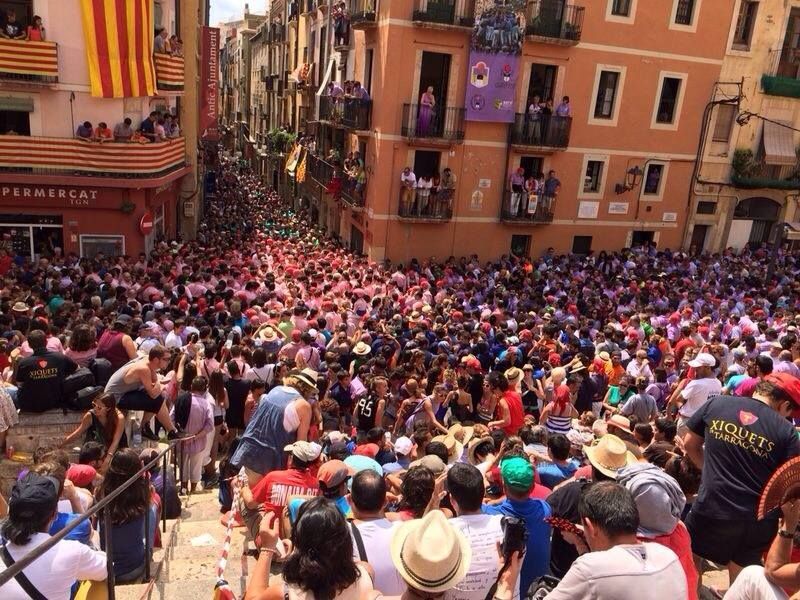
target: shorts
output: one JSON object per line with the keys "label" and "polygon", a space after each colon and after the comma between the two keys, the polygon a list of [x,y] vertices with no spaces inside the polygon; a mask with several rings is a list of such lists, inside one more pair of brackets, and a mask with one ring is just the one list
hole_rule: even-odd
{"label": "shorts", "polygon": [[128,411],[142,411],[150,413],[158,413],[164,401],[163,397],[160,395],[155,398],[151,398],[143,389],[127,392],[120,397],[116,406],[121,410]]}
{"label": "shorts", "polygon": [[692,510],[686,518],[686,524],[691,537],[692,552],[697,555],[722,566],[732,562],[742,567],[761,564],[761,558],[770,545],[778,530],[778,520],[766,519],[758,521],[748,520],[724,520],[707,517]]}

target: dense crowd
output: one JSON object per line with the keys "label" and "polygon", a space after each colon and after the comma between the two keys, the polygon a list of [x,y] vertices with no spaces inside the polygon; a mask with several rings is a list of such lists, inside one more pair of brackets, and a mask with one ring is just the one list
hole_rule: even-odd
{"label": "dense crowd", "polygon": [[[703,569],[728,567],[731,585],[724,598],[786,598],[800,589],[795,541],[800,505],[795,499],[800,443],[792,419],[800,415],[800,298],[796,281],[799,255],[778,253],[774,279],[767,280],[767,249],[694,256],[650,246],[582,257],[547,252],[541,258],[506,256],[484,263],[477,256],[380,264],[347,252],[289,208],[241,164],[225,160],[195,242],[159,244],[149,256],[83,258],[59,254],[34,262],[0,251],[0,272],[4,277],[0,338],[0,444],[22,412],[66,408],[85,411],[80,424],[60,446],[81,448],[77,460],[60,448],[41,448],[12,489],[2,530],[4,562],[18,559],[136,473],[154,454],[133,449],[141,438],[178,440],[182,448],[179,481],[157,468],[111,504],[114,571],[119,582],[140,580],[158,515],[180,513],[180,494],[218,486],[221,510],[232,514],[260,551],[246,599],[403,597],[513,600],[518,597],[589,598],[698,598]],[[23,572],[47,598],[67,598],[74,581],[103,579],[106,558],[89,521]],[[18,578],[2,587],[3,598],[28,598]]]}

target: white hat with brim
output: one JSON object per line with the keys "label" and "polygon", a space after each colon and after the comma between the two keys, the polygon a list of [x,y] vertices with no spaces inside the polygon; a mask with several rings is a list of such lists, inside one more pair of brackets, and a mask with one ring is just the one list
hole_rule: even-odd
{"label": "white hat with brim", "polygon": [[612,434],[606,434],[593,445],[584,447],[584,451],[588,459],[592,466],[605,475],[613,479],[616,479],[618,471],[627,466],[638,462],[634,454],[629,451],[627,446],[623,440]]}
{"label": "white hat with brim", "polygon": [[448,452],[448,459],[447,464],[451,465],[460,460],[463,455],[464,449],[464,444],[458,440],[454,436],[447,434],[449,435],[440,435],[435,437],[430,441],[435,442],[440,442],[444,444]]}
{"label": "white hat with brim", "polygon": [[435,594],[451,589],[465,578],[470,567],[472,556],[471,546],[462,532],[450,525],[441,511],[435,510],[430,512],[421,519],[408,521],[400,525],[393,534],[390,546],[390,554],[394,565],[400,575],[410,588],[420,591]]}
{"label": "white hat with brim", "polygon": [[694,368],[703,367],[714,367],[716,364],[716,359],[710,354],[701,352],[693,360],[688,363],[689,366]]}
{"label": "white hat with brim", "polygon": [[369,354],[372,351],[369,345],[362,341],[356,344],[353,350],[353,354],[361,356]]}
{"label": "white hat with brim", "polygon": [[301,371],[292,371],[289,375],[295,378],[308,386],[313,388],[317,386],[316,380],[317,376],[316,372],[310,369],[304,369]]}

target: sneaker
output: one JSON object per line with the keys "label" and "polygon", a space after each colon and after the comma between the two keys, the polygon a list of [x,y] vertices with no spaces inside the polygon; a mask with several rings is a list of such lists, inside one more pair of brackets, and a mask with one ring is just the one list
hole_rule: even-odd
{"label": "sneaker", "polygon": [[149,425],[145,425],[145,426],[141,428],[141,436],[146,439],[153,441],[158,441],[158,436],[154,433]]}

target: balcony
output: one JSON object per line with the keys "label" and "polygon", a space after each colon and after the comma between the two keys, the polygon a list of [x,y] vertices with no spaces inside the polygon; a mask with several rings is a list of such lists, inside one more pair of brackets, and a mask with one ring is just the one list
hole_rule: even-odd
{"label": "balcony", "polygon": [[0,79],[13,80],[36,83],[57,83],[59,71],[58,64],[58,47],[56,43],[48,41],[31,41],[0,39]]}
{"label": "balcony", "polygon": [[517,194],[507,190],[504,194],[500,217],[501,221],[518,224],[546,224],[553,222],[556,196],[530,195],[526,193]]}
{"label": "balcony", "polygon": [[526,35],[534,41],[562,45],[575,45],[579,42],[581,37],[584,12],[584,6],[569,5],[559,0],[533,0],[528,3],[525,11],[526,29]]}
{"label": "balcony", "polygon": [[334,98],[330,96],[321,96],[319,99],[320,110],[319,117],[321,121],[326,121],[345,128],[360,131],[368,131],[370,126],[371,100],[362,100],[355,98]]}
{"label": "balcony", "polygon": [[366,29],[376,26],[376,4],[377,0],[350,0],[349,6],[350,18],[350,25],[352,29]]}
{"label": "balcony", "polygon": [[796,159],[793,164],[768,164],[764,155],[754,159],[751,149],[737,149],[732,160],[731,181],[737,188],[751,189],[770,188],[774,189],[795,190],[800,188],[800,160]]}
{"label": "balcony", "polygon": [[269,28],[268,39],[270,44],[281,44],[286,42],[286,33],[285,29],[282,25],[278,24],[272,24]]}
{"label": "balcony", "polygon": [[474,26],[474,4],[469,0],[462,1],[450,0],[416,0],[412,18],[415,24],[421,26],[450,28],[451,27],[465,27],[470,28]]}
{"label": "balcony", "polygon": [[769,71],[763,74],[761,80],[762,88],[765,94],[784,97],[800,98],[800,48],[787,47],[777,50],[770,51],[769,66]]}
{"label": "balcony", "polygon": [[142,144],[136,143],[94,142],[77,138],[32,137],[13,135],[0,135],[0,172],[11,173],[28,173],[48,175],[68,175],[123,178],[151,178],[183,168],[186,164],[185,138],[176,138],[159,142]]}
{"label": "balcony", "polygon": [[157,88],[159,92],[180,92],[184,90],[184,57],[158,53],[154,55]]}
{"label": "balcony", "polygon": [[401,190],[398,212],[399,219],[410,221],[435,223],[451,221],[452,217],[452,203],[455,190],[441,190],[437,193],[432,191],[416,189],[405,189]]}
{"label": "balcony", "polygon": [[360,182],[354,177],[345,172],[341,166],[324,160],[312,154],[308,154],[307,171],[313,180],[335,198],[342,200],[355,209],[363,208],[365,204],[365,195],[366,181]]}
{"label": "balcony", "polygon": [[568,148],[572,118],[553,115],[540,115],[538,119],[530,119],[527,113],[517,113],[509,132],[509,144],[513,147],[523,150],[533,149],[544,152],[562,150]]}
{"label": "balcony", "polygon": [[462,142],[464,138],[464,122],[465,108],[437,107],[431,108],[425,105],[413,104],[403,104],[403,110],[401,132],[402,136],[411,140],[426,140],[432,143],[443,143]]}

